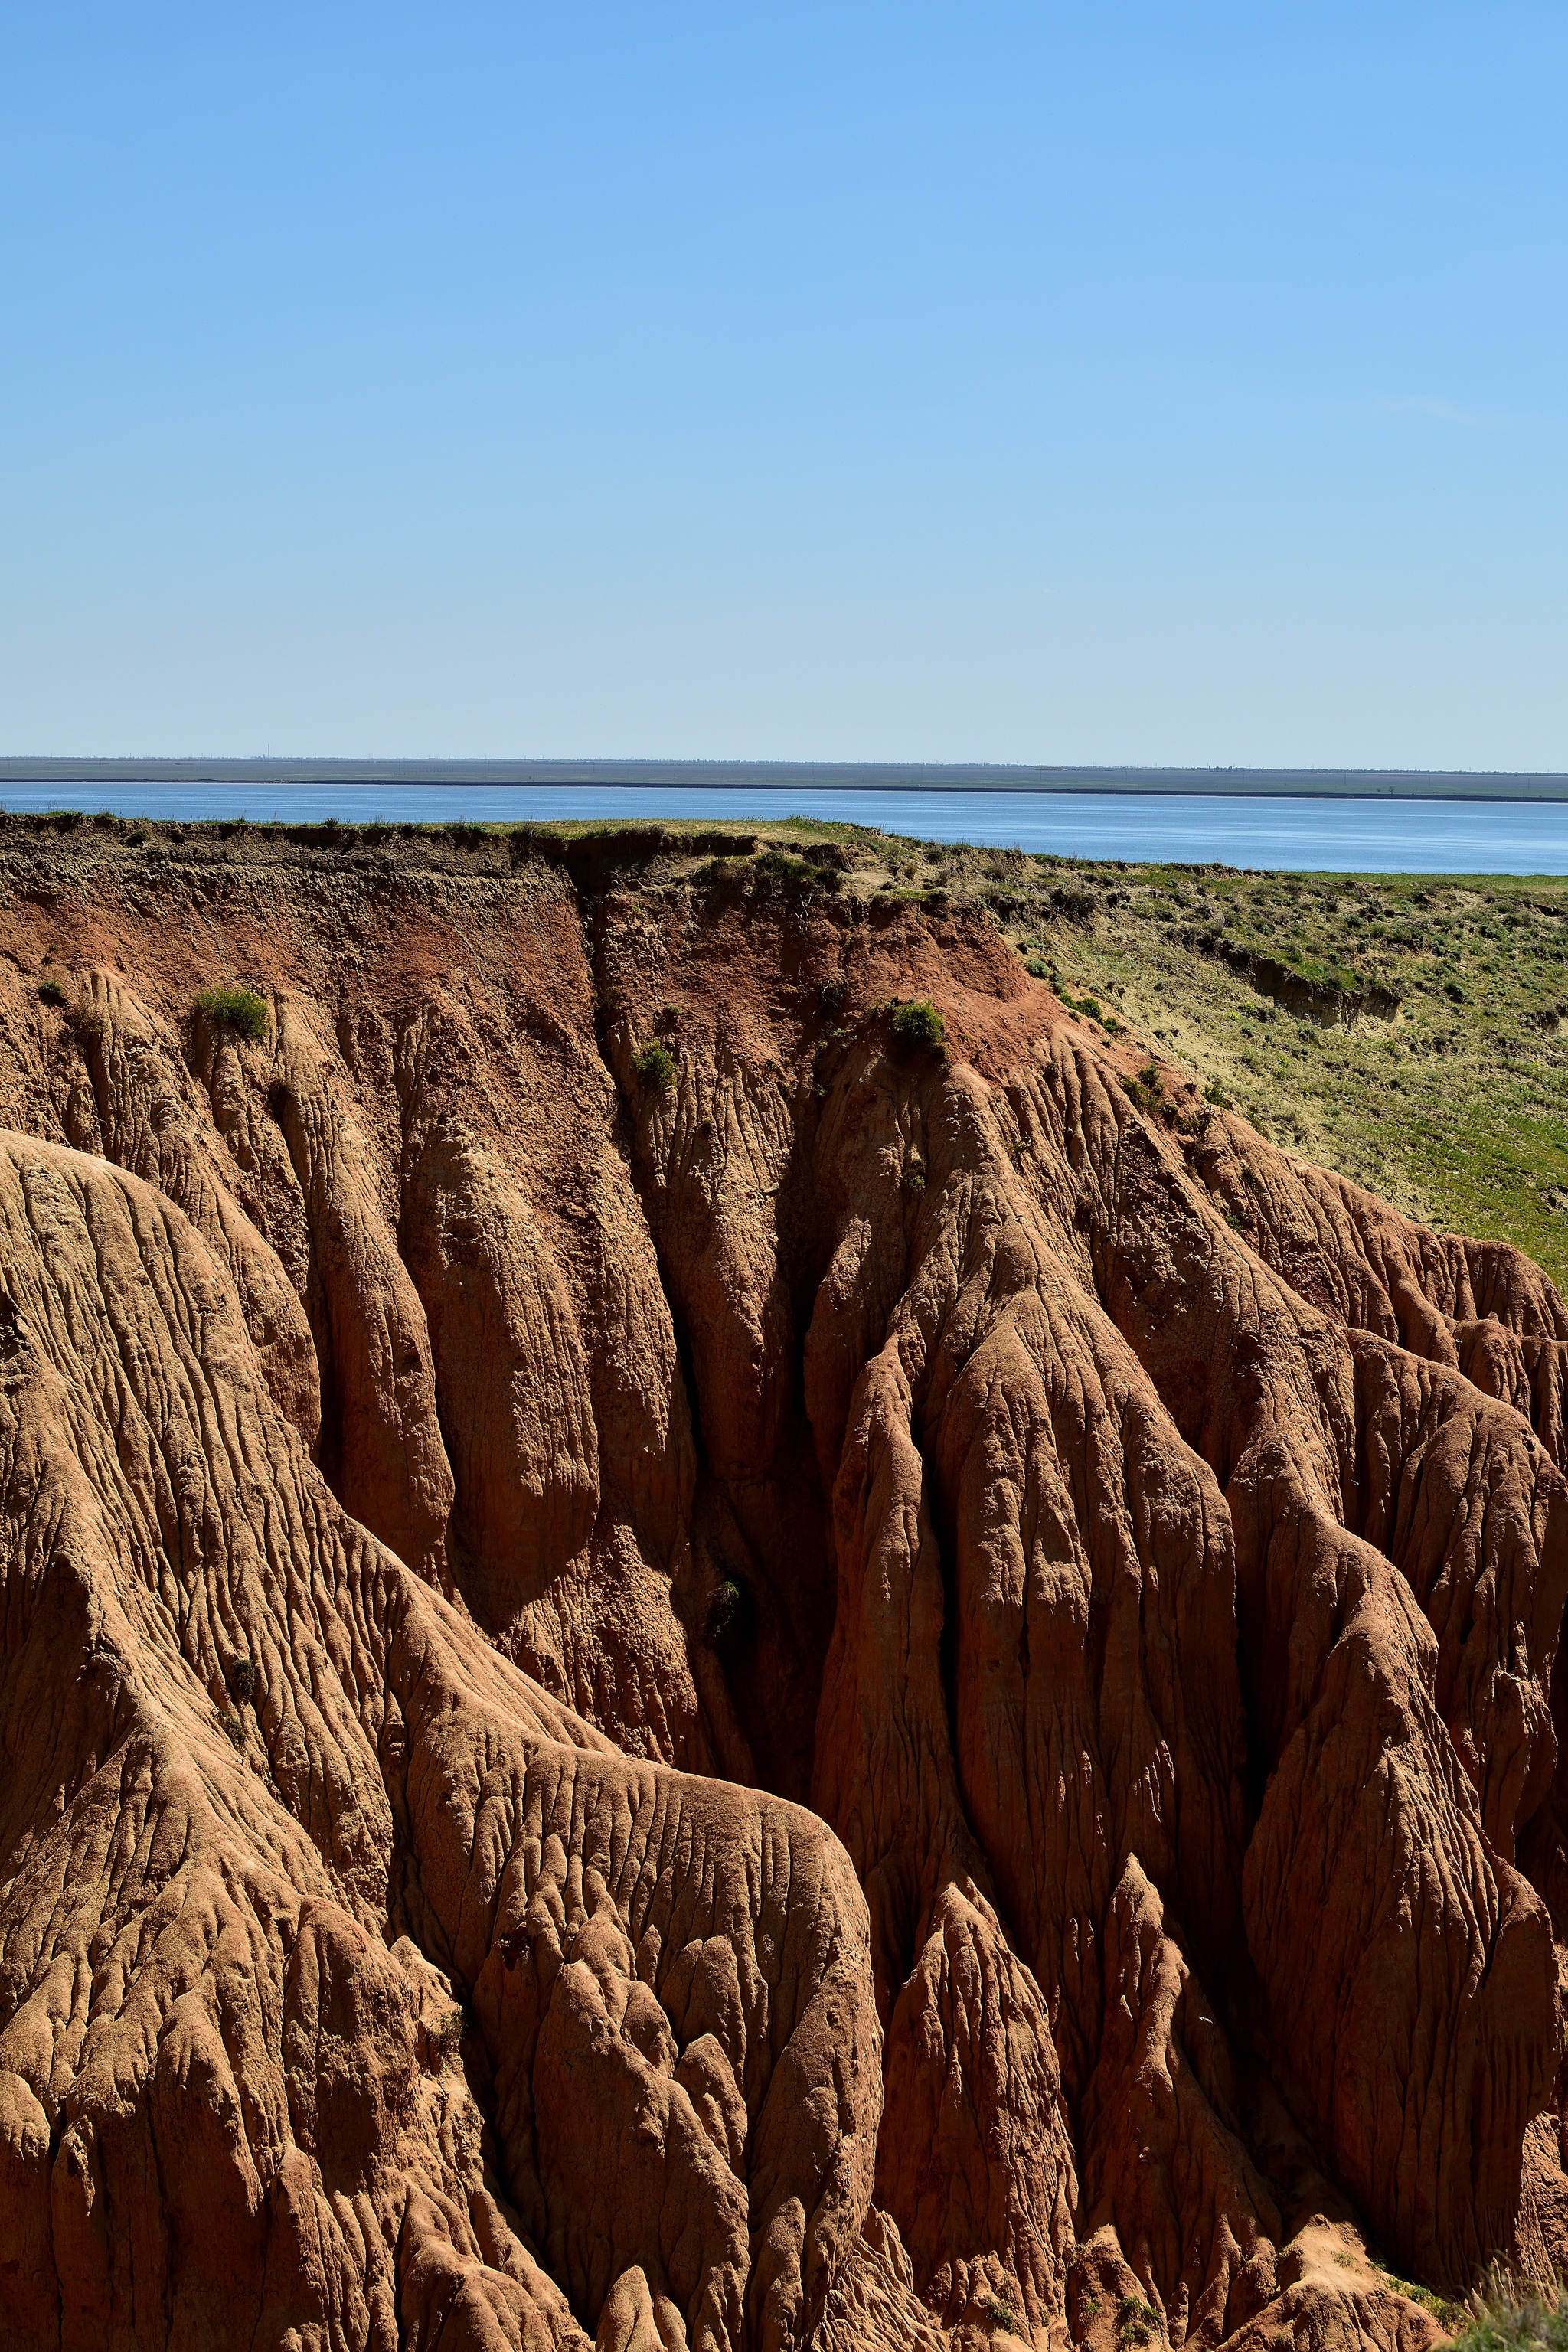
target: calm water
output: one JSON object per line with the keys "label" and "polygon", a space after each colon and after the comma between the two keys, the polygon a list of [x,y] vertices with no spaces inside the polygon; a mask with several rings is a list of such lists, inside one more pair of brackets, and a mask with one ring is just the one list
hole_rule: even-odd
{"label": "calm water", "polygon": [[255,784],[241,786],[191,783],[3,786],[4,806],[16,811],[68,807],[188,820],[234,816],[299,823],[335,816],[343,823],[695,818],[778,821],[791,814],[839,820],[924,838],[1009,846],[1082,857],[1323,870],[1568,874],[1568,803],[1195,795],[787,789],[751,787]]}

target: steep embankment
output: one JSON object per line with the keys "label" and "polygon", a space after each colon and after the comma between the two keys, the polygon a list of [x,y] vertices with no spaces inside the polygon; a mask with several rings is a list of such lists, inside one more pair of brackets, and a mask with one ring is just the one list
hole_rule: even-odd
{"label": "steep embankment", "polygon": [[[478,875],[254,850],[240,866],[8,845],[0,912],[0,2346],[186,2345],[767,2347],[1032,2342],[1425,2346],[1439,2330],[1370,2257],[1451,2291],[1495,2255],[1543,2273],[1568,2253],[1558,1977],[1568,1912],[1559,1633],[1568,1586],[1562,1301],[1516,1252],[1431,1234],[1200,1103],[1132,1039],[1100,1043],[1024,971],[982,908],[862,903],[776,861],[692,871],[645,840]],[[944,1015],[945,1051],[898,1042],[891,1005],[919,996]],[[216,981],[257,992],[256,1037],[193,1002]]]}

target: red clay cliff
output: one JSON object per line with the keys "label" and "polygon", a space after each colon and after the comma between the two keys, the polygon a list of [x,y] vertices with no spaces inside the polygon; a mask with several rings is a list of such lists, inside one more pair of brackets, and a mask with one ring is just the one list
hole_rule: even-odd
{"label": "red clay cliff", "polygon": [[[0,868],[0,2349],[842,2352],[856,2347],[1428,2347],[1443,2330],[1395,2281],[1460,2294],[1495,2260],[1544,2279],[1568,2261],[1560,1980],[1568,1948],[1566,1310],[1545,1276],[1510,1248],[1430,1234],[1197,1100],[1031,981],[984,909],[861,901],[757,868],[666,872],[644,855],[521,856],[495,874],[274,850],[142,859],[6,835]],[[195,1005],[215,980],[256,992],[260,1037]],[[943,1044],[900,1043],[892,1007],[920,998],[941,1011]]]}

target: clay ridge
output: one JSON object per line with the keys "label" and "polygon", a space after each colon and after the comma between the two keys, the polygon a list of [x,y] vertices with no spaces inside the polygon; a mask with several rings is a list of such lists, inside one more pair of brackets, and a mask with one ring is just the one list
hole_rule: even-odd
{"label": "clay ridge", "polygon": [[[5,1601],[0,1668],[0,2344],[826,2345],[977,2342],[1428,2342],[1438,2326],[1380,2266],[1454,2294],[1496,2257],[1543,2276],[1563,2261],[1558,1950],[1565,1931],[1558,1636],[1566,1593],[1561,1300],[1517,1252],[1430,1234],[1169,1085],[1152,1117],[1143,1040],[1092,1045],[974,908],[858,902],[792,872],[663,881],[602,853],[574,871],[523,847],[510,876],[325,874],[277,860],[60,885],[47,858],[9,863],[0,924],[0,1443]],[[254,988],[267,1014],[255,1041],[192,1011],[214,978]],[[891,1008],[920,997],[943,1015],[941,1050],[901,1047]]]}

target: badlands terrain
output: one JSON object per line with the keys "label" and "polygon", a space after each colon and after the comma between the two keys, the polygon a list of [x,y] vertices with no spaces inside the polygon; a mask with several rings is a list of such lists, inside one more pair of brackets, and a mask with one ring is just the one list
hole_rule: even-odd
{"label": "badlands terrain", "polygon": [[1507,1241],[1441,1233],[1279,1141],[1332,1144],[1319,1057],[1459,1034],[1475,982],[1408,940],[1352,965],[1226,902],[1235,880],[1084,874],[835,834],[303,832],[5,819],[0,848],[0,2347],[409,2352],[852,2352],[852,2347],[1430,2347],[1493,2263],[1543,2284],[1568,2260],[1564,2049],[1568,1313],[1546,1273]]}

